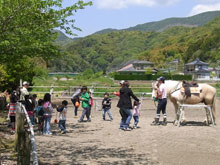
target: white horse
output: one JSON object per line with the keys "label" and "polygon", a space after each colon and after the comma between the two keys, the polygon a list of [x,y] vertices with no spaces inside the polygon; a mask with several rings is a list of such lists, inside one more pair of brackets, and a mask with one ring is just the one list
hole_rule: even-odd
{"label": "white horse", "polygon": [[[179,104],[196,104],[203,103],[210,106],[212,110],[214,121],[215,123],[216,117],[216,108],[215,104],[216,100],[216,89],[213,87],[205,83],[198,84],[201,91],[199,94],[191,94],[191,97],[186,97],[185,93],[181,92],[182,84],[182,82],[181,81],[177,81],[167,80],[165,83],[167,90],[167,94],[170,98],[170,101],[174,104],[176,116],[175,123],[176,125],[179,118],[178,112],[179,106]],[[152,94],[153,97],[156,97],[158,88],[157,87],[157,83],[153,83],[152,85],[153,89]],[[210,116],[207,109],[206,108],[206,113],[208,121],[206,121],[209,125],[210,121]],[[184,113],[183,115],[183,120],[185,120]]]}

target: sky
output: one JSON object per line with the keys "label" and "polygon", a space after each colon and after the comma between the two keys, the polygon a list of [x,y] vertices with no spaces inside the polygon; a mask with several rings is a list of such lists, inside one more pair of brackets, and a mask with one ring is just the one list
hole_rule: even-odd
{"label": "sky", "polygon": [[[77,12],[73,17],[76,21],[75,26],[83,30],[81,31],[72,31],[79,36],[76,37],[83,37],[94,33],[100,30],[108,28],[118,29],[122,29],[149,22],[156,21],[172,17],[186,17],[198,14],[204,12],[209,11],[220,10],[220,0],[91,0],[94,5],[85,7],[85,9],[77,11]],[[68,6],[77,0],[64,0],[63,6]],[[85,0],[86,3],[89,0]]]}

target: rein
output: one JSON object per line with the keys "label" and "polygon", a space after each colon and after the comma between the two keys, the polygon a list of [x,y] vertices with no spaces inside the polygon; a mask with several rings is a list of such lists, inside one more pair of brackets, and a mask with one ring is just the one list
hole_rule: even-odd
{"label": "rein", "polygon": [[181,89],[181,86],[179,89],[178,86],[179,86],[181,82],[180,81],[177,85],[175,90],[170,93],[170,95]]}

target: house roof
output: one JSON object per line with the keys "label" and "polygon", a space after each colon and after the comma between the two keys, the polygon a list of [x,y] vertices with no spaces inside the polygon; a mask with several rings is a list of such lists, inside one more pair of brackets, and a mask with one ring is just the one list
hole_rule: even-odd
{"label": "house roof", "polygon": [[[124,67],[117,71],[120,72],[146,72],[146,70],[136,70],[133,65],[134,64],[130,64]],[[152,72],[157,72],[157,70],[156,69],[152,69]]]}
{"label": "house roof", "polygon": [[120,71],[118,72],[127,71],[136,71],[136,70],[133,66],[133,64],[130,64],[124,67],[117,71]]}
{"label": "house roof", "polygon": [[200,61],[197,57],[197,59],[191,62],[186,64],[187,66],[192,65],[207,65],[209,64],[202,61]]}

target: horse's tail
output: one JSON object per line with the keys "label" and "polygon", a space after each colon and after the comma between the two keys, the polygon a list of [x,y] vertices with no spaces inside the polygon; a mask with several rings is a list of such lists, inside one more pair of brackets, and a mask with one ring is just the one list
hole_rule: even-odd
{"label": "horse's tail", "polygon": [[216,92],[214,96],[213,95],[212,106],[212,111],[214,120],[215,122],[217,118],[216,105]]}

